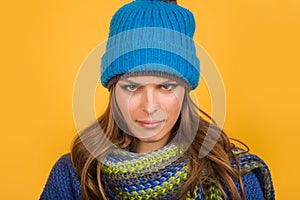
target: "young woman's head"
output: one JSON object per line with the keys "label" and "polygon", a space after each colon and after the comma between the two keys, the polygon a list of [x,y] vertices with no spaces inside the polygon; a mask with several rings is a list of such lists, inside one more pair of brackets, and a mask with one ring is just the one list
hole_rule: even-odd
{"label": "young woman's head", "polygon": [[[172,136],[172,131],[180,116],[181,109],[185,94],[189,91],[196,88],[198,84],[200,75],[200,62],[196,54],[196,50],[193,38],[195,30],[195,22],[193,14],[188,10],[176,4],[176,1],[149,0],[137,0],[123,6],[116,12],[111,21],[110,26],[109,37],[106,46],[106,50],[101,60],[101,84],[112,92],[113,103],[112,109],[114,119],[121,130],[130,135],[135,136],[137,144],[133,145],[132,148],[140,152],[147,152],[161,147],[167,143]],[[112,85],[114,86],[114,91],[110,90]]]}
{"label": "young woman's head", "polygon": [[[194,192],[199,185],[204,192],[210,190],[210,185],[217,186],[226,198],[223,185],[230,191],[234,199],[239,199],[240,196],[233,181],[234,178],[241,180],[239,173],[231,167],[228,156],[232,155],[232,147],[226,134],[215,125],[211,124],[200,117],[199,111],[210,117],[197,107],[189,95],[190,90],[195,89],[198,84],[200,73],[200,63],[196,53],[193,37],[195,29],[195,22],[192,12],[176,4],[176,1],[146,0],[136,0],[120,8],[113,17],[110,26],[109,39],[106,46],[106,51],[102,58],[101,69],[101,84],[110,91],[110,99],[108,107],[104,114],[94,123],[89,127],[80,132],[72,147],[72,161],[80,177],[83,199],[105,199],[107,195],[112,194],[103,185],[102,181],[105,180],[112,184],[119,179],[113,181],[107,180],[105,173],[117,173],[112,177],[117,177],[120,170],[103,170],[101,159],[109,155],[113,143],[118,148],[141,153],[148,153],[161,148],[172,142],[183,144],[189,158],[188,166],[183,166],[181,173],[189,174],[176,184],[179,188],[176,198],[182,198]],[[199,159],[199,150],[210,127],[213,133],[220,135],[217,143],[205,158]],[[179,169],[176,163],[180,161],[185,162],[185,157],[174,161],[175,169]],[[158,159],[161,163],[160,167],[165,166],[164,159]],[[122,191],[112,186],[120,195]],[[143,166],[133,170],[132,174],[136,170],[140,170]],[[86,147],[92,145],[92,151]],[[110,140],[110,144],[106,142],[105,138]],[[126,173],[119,176],[130,176]],[[135,174],[136,178],[140,174]],[[148,168],[147,173],[151,172]]]}

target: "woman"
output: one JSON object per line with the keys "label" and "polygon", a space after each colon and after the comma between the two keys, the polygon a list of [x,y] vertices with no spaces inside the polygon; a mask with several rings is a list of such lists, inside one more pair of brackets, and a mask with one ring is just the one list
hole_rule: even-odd
{"label": "woman", "polygon": [[[195,27],[195,21],[192,13],[186,9],[177,5],[176,1],[144,0],[137,0],[123,6],[116,12],[111,21],[109,37],[101,65],[101,84],[110,91],[110,101],[105,113],[93,124],[79,133],[75,139],[70,154],[63,155],[57,162],[52,170],[40,199],[274,199],[274,191],[269,170],[265,163],[258,157],[235,147],[230,141],[228,137],[215,123],[211,124],[199,116],[199,111],[207,117],[210,117],[195,105],[190,96],[190,92],[197,87],[200,74],[200,62],[197,58],[193,38]],[[204,142],[208,135],[213,135],[208,142]],[[205,149],[205,154],[199,149]]]}

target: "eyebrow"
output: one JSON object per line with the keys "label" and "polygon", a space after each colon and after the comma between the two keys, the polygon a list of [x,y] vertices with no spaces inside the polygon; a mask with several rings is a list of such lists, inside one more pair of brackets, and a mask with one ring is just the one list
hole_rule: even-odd
{"label": "eyebrow", "polygon": [[[131,84],[137,85],[141,85],[143,84],[139,83],[126,79],[121,80],[119,81],[123,81],[127,82]],[[167,80],[167,81],[160,83],[157,84],[160,85],[161,85],[169,83],[174,83],[172,82],[177,83],[176,81],[172,80]]]}

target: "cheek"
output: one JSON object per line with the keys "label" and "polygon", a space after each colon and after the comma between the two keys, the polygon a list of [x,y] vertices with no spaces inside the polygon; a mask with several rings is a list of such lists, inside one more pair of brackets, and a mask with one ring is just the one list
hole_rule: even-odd
{"label": "cheek", "polygon": [[182,101],[179,99],[175,97],[171,98],[165,99],[163,103],[161,103],[162,107],[168,116],[169,119],[172,119],[172,121],[176,121],[179,115],[180,114]]}
{"label": "cheek", "polygon": [[127,112],[129,112],[130,116],[134,116],[138,112],[140,108],[139,106],[140,102],[138,98],[135,95],[131,95],[128,99],[127,108]]}
{"label": "cheek", "polygon": [[115,97],[116,97],[116,101],[122,115],[126,117],[127,116],[128,116],[129,103],[129,97],[125,95],[120,91],[119,92],[117,88],[116,90]]}
{"label": "cheek", "polygon": [[163,102],[164,106],[165,109],[169,116],[172,115],[177,119],[177,118],[180,113],[182,104],[184,97],[184,91],[181,87],[180,89],[174,92],[169,98],[165,98]]}

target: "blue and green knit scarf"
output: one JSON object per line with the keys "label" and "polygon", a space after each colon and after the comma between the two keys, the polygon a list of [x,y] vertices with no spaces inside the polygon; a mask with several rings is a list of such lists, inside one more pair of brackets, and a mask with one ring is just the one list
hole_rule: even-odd
{"label": "blue and green knit scarf", "polygon": [[[101,179],[108,198],[113,200],[124,199],[177,199],[180,194],[180,189],[185,183],[189,175],[189,163],[190,157],[187,152],[184,153],[177,145],[171,144],[158,150],[145,154],[137,154],[132,152],[120,151],[114,151],[108,154],[103,161],[101,172]],[[254,155],[247,153],[241,154],[241,149],[235,149],[234,151],[241,166],[242,171],[244,174],[253,170],[257,175],[262,189],[264,193],[265,199],[274,199],[274,193],[269,171],[266,165],[261,159]],[[221,191],[214,185],[211,185],[206,192],[206,196],[201,191],[201,187],[197,186],[194,191],[194,195],[193,199],[223,199]],[[192,199],[189,193],[185,199]],[[233,167],[236,167],[233,162]]]}

